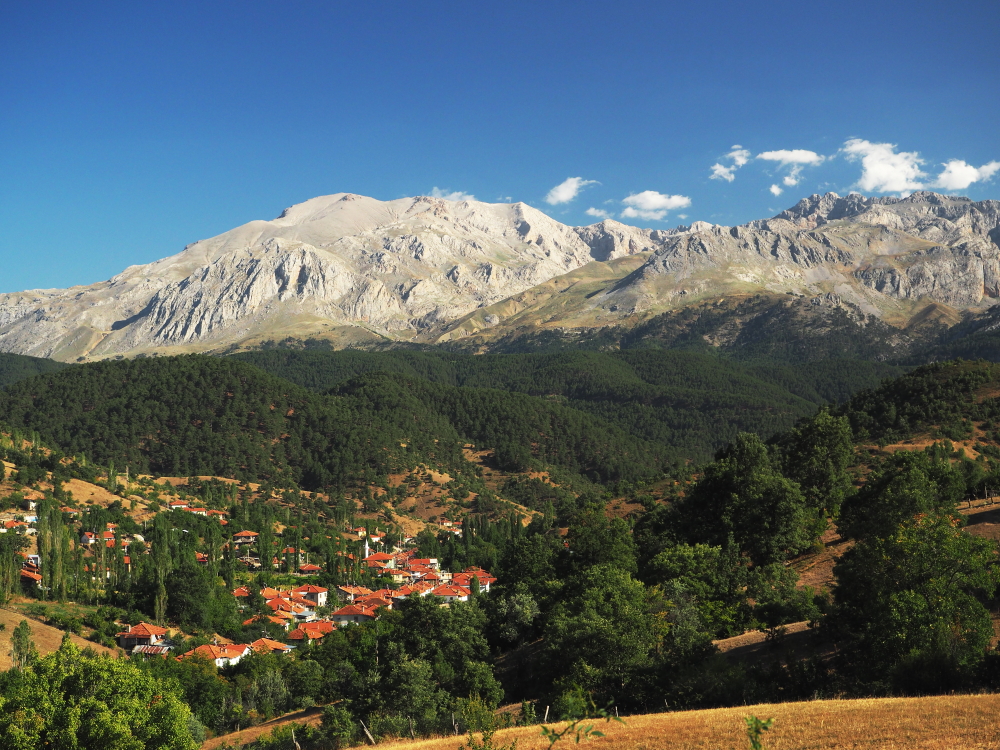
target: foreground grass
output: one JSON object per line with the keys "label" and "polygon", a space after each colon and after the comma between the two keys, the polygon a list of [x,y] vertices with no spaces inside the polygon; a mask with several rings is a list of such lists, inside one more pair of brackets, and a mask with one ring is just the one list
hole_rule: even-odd
{"label": "foreground grass", "polygon": [[[917,698],[836,700],[763,705],[635,716],[626,718],[627,725],[599,722],[596,727],[608,735],[585,743],[592,750],[747,750],[745,716],[775,717],[774,727],[762,737],[768,750],[915,749],[954,750],[1000,748],[1000,695],[954,695]],[[498,731],[494,739],[494,744],[506,744],[516,737],[519,750],[544,750],[547,746],[537,726]],[[456,750],[467,738],[451,737],[428,740],[379,744],[394,750]],[[574,746],[571,740],[561,742],[557,748]]]}

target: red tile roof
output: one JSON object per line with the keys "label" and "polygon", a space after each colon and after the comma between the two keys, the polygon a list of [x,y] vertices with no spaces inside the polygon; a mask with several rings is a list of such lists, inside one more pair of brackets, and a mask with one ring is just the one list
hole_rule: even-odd
{"label": "red tile roof", "polygon": [[266,638],[261,638],[251,643],[250,646],[254,651],[262,653],[286,653],[292,649],[284,643]]}
{"label": "red tile roof", "polygon": [[326,593],[328,589],[316,586],[311,584],[309,585],[304,585],[293,589],[293,592],[302,594],[311,593]]}
{"label": "red tile roof", "polygon": [[116,634],[117,637],[123,636],[142,637],[142,638],[149,637],[162,636],[166,635],[168,631],[164,628],[144,622],[141,622],[136,625],[132,626],[126,631]]}

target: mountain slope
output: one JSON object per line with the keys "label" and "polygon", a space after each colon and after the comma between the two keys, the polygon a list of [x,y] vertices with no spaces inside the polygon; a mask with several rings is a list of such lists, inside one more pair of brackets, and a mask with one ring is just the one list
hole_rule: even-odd
{"label": "mountain slope", "polygon": [[274,221],[254,221],[211,239],[192,244],[179,254],[148,265],[132,267],[106,282],[72,290],[45,290],[0,296],[0,349],[67,360],[83,357],[98,358],[170,347],[205,348],[241,341],[255,335],[330,331],[346,326],[348,340],[374,340],[402,336],[442,318],[453,318],[588,263],[650,248],[645,232],[614,223],[580,233],[523,204],[488,204],[472,201],[455,202],[423,197],[384,202],[347,193],[315,198],[287,209]]}
{"label": "mountain slope", "polygon": [[898,329],[927,320],[947,328],[968,312],[990,307],[1000,292],[1000,202],[971,200],[921,192],[904,199],[815,194],[772,218],[731,228],[698,223],[665,231],[639,229],[608,220],[589,227],[569,227],[524,204],[492,204],[421,197],[384,202],[350,194],[319,197],[289,208],[273,221],[255,221],[190,246],[177,255],[143,266],[133,266],[106,282],[67,290],[42,290],[0,295],[0,350],[68,361],[150,353],[223,350],[235,346],[252,347],[272,339],[320,337],[340,346],[369,346],[391,341],[446,342],[489,348],[499,340],[529,333],[631,326],[657,314],[732,297],[788,295],[824,300],[847,311],[859,328],[877,320]]}

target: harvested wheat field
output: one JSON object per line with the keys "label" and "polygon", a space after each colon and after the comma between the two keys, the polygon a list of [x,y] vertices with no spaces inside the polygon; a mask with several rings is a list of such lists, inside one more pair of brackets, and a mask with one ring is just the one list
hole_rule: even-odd
{"label": "harvested wheat field", "polygon": [[[767,750],[860,750],[872,748],[900,750],[930,749],[953,750],[1000,748],[1000,695],[951,696],[916,698],[837,700],[777,704],[635,716],[626,718],[626,725],[599,722],[596,728],[606,733],[606,737],[586,742],[586,747],[597,750],[744,750],[749,747],[744,720],[748,715],[775,719],[774,727],[762,737]],[[547,746],[536,726],[499,731],[493,739],[495,745],[509,743],[516,737],[518,750],[544,750]],[[382,745],[395,750],[455,750],[463,739],[453,737],[417,742],[401,742]],[[556,746],[574,747],[572,738],[566,738]]]}

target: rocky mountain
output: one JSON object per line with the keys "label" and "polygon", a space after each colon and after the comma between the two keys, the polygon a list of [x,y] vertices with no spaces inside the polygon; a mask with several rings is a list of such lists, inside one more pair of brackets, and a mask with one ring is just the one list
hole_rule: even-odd
{"label": "rocky mountain", "polygon": [[989,307],[1000,293],[1000,201],[979,202],[922,192],[903,199],[815,194],[774,217],[732,228],[699,223],[670,230],[644,230],[609,220],[587,227],[569,227],[522,203],[498,204],[419,197],[384,202],[348,193],[321,197],[288,208],[274,221],[254,221],[213,238],[194,243],[173,257],[127,269],[106,282],[63,290],[42,290],[0,295],[0,350],[70,361],[154,353],[217,350],[286,338],[325,338],[340,346],[403,340],[436,343],[487,334],[499,336],[518,328],[585,328],[635,324],[656,314],[717,298],[766,293],[814,297],[902,327],[921,315],[957,323],[961,312]]}

